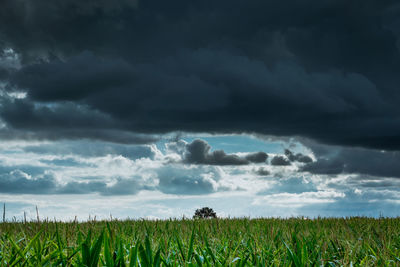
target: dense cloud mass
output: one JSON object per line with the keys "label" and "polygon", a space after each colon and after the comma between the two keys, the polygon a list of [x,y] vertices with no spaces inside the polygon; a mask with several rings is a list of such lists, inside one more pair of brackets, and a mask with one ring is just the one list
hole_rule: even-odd
{"label": "dense cloud mass", "polygon": [[266,169],[262,167],[259,168],[254,171],[257,175],[263,176],[267,176],[270,175],[270,171],[269,171]]}
{"label": "dense cloud mass", "polygon": [[293,162],[293,161],[298,162],[305,163],[309,163],[313,161],[312,158],[306,155],[301,154],[303,153],[298,153],[294,154],[293,152],[288,149],[285,149],[284,153],[289,160]]}
{"label": "dense cloud mass", "polygon": [[353,148],[333,147],[316,144],[310,144],[310,147],[314,149],[317,159],[316,161],[307,164],[300,168],[303,172],[304,171],[316,174],[324,174],[335,175],[344,173],[345,174],[357,174],[368,175],[378,177],[393,177],[400,178],[400,153],[397,151],[381,151],[359,148]]}
{"label": "dense cloud mass", "polygon": [[[201,168],[196,170],[186,169],[180,169],[164,167],[158,173],[159,183],[157,188],[162,192],[167,194],[188,195],[201,195],[208,194],[212,193],[216,191],[216,184],[215,180],[219,178],[214,176],[214,172],[205,170]],[[206,175],[210,173],[212,174],[212,176]]]}
{"label": "dense cloud mass", "polygon": [[184,154],[184,162],[187,163],[199,164],[218,165],[246,165],[250,163],[261,163],[265,162],[268,156],[265,152],[260,152],[250,153],[243,157],[238,156],[233,154],[227,154],[222,150],[216,150],[210,153],[211,146],[205,141],[200,139],[196,139],[191,143],[186,145],[186,151]]}
{"label": "dense cloud mass", "polygon": [[[30,133],[29,137],[38,139],[77,138],[91,138],[126,143],[145,142],[149,140],[135,138],[127,133],[164,133],[172,131],[239,133],[246,132],[282,136],[304,136],[324,143],[394,150],[400,149],[400,94],[398,89],[400,65],[399,44],[399,10],[395,1],[365,1],[357,4],[346,1],[293,2],[289,1],[176,1],[172,3],[158,0],[142,1],[120,0],[111,5],[106,1],[42,1],[38,2],[2,0],[0,15],[0,77],[3,81],[0,103],[0,116],[6,126],[1,129],[3,136],[13,137],[12,132]],[[26,98],[14,98],[12,92],[26,92]],[[125,134],[126,138],[118,138],[119,133]]]}
{"label": "dense cloud mass", "polygon": [[291,165],[290,161],[284,156],[281,156],[277,155],[279,156],[274,156],[271,160],[271,165],[278,166],[286,166]]}
{"label": "dense cloud mass", "polygon": [[[96,141],[56,141],[46,142],[8,141],[0,143],[0,193],[7,205],[7,217],[14,215],[20,218],[25,210],[36,205],[48,215],[69,219],[75,217],[78,209],[85,219],[88,214],[114,215],[118,207],[123,207],[120,217],[132,216],[136,218],[150,214],[156,209],[154,215],[166,218],[179,214],[192,215],[194,206],[207,205],[218,208],[223,216],[295,216],[299,215],[318,216],[364,215],[375,216],[384,215],[397,216],[400,183],[397,152],[323,145],[311,142],[295,143],[267,142],[251,138],[243,139],[243,143],[237,143],[238,138],[233,136],[220,139],[214,136],[201,139],[185,139],[174,138],[152,145],[125,145]],[[254,159],[244,164],[232,165],[214,155],[214,151],[237,160]],[[193,158],[202,159],[188,163],[188,152],[203,151]],[[325,168],[325,162],[340,162],[333,172]],[[261,152],[255,152],[259,147],[273,155],[270,160]],[[314,161],[305,163],[293,159],[308,156]],[[276,159],[283,159],[284,165],[275,164]],[[187,208],[183,213],[180,209],[183,205]]]}
{"label": "dense cloud mass", "polygon": [[29,177],[29,175],[19,170],[15,170],[8,173],[4,173],[0,174],[0,193],[24,193],[43,194],[47,194],[55,190],[56,185],[51,177],[47,176],[41,178],[37,178],[37,179]]}

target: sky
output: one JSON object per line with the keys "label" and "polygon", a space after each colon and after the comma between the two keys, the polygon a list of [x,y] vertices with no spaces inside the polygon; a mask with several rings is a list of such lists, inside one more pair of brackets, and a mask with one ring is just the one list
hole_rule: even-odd
{"label": "sky", "polygon": [[191,217],[196,209],[206,206],[213,208],[220,217],[291,217],[398,216],[400,211],[400,4],[396,1],[366,1],[328,0],[317,1],[164,0],[41,0],[0,0],[0,202],[6,203],[6,219],[36,218],[36,206],[41,217],[64,220],[96,218],[172,218]]}

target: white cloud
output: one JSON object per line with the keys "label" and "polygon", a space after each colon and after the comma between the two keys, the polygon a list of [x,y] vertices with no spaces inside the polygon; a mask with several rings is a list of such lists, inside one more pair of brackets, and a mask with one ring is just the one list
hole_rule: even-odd
{"label": "white cloud", "polygon": [[[184,164],[182,161],[187,141],[167,142],[164,148],[153,145],[117,145],[105,142],[69,141],[45,142],[7,141],[0,144],[0,182],[15,191],[3,191],[0,196],[9,207],[7,211],[8,216],[21,216],[25,209],[32,218],[36,217],[34,207],[38,205],[43,216],[72,220],[76,214],[82,221],[95,214],[100,218],[108,218],[111,212],[117,218],[162,218],[186,216],[190,218],[195,209],[204,206],[214,207],[220,216],[291,216],[304,215],[309,216],[347,214],[359,215],[366,214],[379,215],[380,210],[391,212],[400,202],[400,181],[395,178],[385,178],[354,174],[323,175],[299,172],[299,165],[293,161],[291,166],[272,166],[267,162],[236,166],[226,165]],[[32,187],[46,185],[49,191],[44,188],[33,194]],[[244,158],[246,152],[240,152],[235,154]],[[264,169],[264,174],[256,173],[259,168]],[[17,186],[16,182],[23,182],[25,187]],[[266,151],[271,157],[279,154]],[[308,150],[302,148],[296,152],[303,153]]]}

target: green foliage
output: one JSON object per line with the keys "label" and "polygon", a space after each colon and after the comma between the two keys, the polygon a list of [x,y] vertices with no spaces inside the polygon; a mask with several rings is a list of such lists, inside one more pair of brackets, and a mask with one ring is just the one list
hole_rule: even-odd
{"label": "green foliage", "polygon": [[194,215],[193,218],[196,219],[214,218],[217,218],[216,212],[211,208],[207,207],[202,207],[204,208],[198,209],[196,210]]}
{"label": "green foliage", "polygon": [[58,222],[5,222],[0,224],[0,266],[83,266],[87,267],[100,266],[120,267],[153,266],[352,266],[400,266],[400,218],[366,218],[354,217],[345,219],[319,218],[307,221],[302,218],[280,219],[245,219],[177,220],[153,221],[91,221],[83,223],[72,222],[68,223]]}

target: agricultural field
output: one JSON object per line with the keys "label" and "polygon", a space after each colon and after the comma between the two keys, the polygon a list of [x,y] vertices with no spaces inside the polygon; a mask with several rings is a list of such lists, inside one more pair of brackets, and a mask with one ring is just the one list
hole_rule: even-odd
{"label": "agricultural field", "polygon": [[374,218],[353,217],[351,218],[323,218],[309,219],[301,218],[279,219],[189,219],[153,221],[143,220],[70,222],[4,222],[0,224],[0,266],[352,266],[400,266],[400,218]]}

